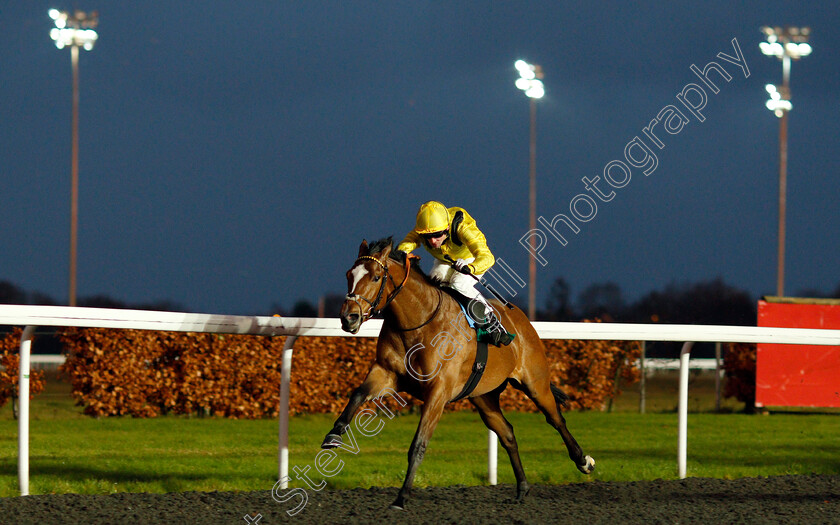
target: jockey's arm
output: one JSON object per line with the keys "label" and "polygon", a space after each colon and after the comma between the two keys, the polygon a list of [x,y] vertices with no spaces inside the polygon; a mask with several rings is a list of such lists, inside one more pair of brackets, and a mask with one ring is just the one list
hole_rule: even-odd
{"label": "jockey's arm", "polygon": [[407,254],[411,253],[415,249],[422,244],[422,239],[420,235],[413,231],[410,231],[406,236],[402,242],[397,246],[397,250],[404,252]]}
{"label": "jockey's arm", "polygon": [[486,239],[483,233],[475,226],[474,222],[469,224],[465,220],[458,229],[458,234],[464,243],[469,249],[475,259],[472,263],[469,264],[470,270],[474,275],[481,275],[491,268],[495,262],[495,258],[487,245]]}

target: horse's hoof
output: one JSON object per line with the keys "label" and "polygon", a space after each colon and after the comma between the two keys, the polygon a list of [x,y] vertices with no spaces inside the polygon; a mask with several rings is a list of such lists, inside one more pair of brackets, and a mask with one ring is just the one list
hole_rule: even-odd
{"label": "horse's hoof", "polygon": [[390,508],[402,511],[405,511],[407,497],[403,490],[400,490],[396,498],[392,504],[391,504]]}
{"label": "horse's hoof", "polygon": [[584,474],[588,474],[592,473],[595,469],[595,461],[592,457],[588,455],[584,457],[585,461],[583,465],[578,465],[578,469]]}
{"label": "horse's hoof", "polygon": [[336,434],[330,433],[325,438],[321,446],[322,449],[329,449],[336,448],[342,445],[342,439],[340,435]]}
{"label": "horse's hoof", "polygon": [[517,488],[517,493],[514,503],[524,503],[524,499],[528,494],[530,490],[530,485],[526,483],[521,483]]}

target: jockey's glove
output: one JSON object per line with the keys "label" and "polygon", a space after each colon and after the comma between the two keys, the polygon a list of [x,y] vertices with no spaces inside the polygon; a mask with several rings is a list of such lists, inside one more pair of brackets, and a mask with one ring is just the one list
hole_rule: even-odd
{"label": "jockey's glove", "polygon": [[463,259],[459,259],[454,262],[454,267],[458,272],[466,274],[472,274],[469,264]]}

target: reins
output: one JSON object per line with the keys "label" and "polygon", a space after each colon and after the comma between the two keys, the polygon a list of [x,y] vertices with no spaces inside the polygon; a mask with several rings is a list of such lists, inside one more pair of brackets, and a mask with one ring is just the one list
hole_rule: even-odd
{"label": "reins", "polygon": [[436,308],[430,317],[426,321],[419,325],[415,327],[411,328],[405,328],[395,327],[397,330],[405,332],[416,330],[425,326],[431,322],[437,315],[441,307],[442,301],[442,290],[439,288],[437,288],[438,294],[438,303]]}

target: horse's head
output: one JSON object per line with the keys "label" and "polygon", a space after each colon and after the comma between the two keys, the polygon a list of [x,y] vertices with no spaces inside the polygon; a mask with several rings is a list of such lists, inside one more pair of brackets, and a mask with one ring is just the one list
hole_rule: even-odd
{"label": "horse's head", "polygon": [[358,332],[362,323],[383,309],[389,301],[386,289],[390,275],[388,268],[388,258],[391,252],[392,246],[391,237],[369,245],[365,240],[360,244],[358,257],[347,273],[348,287],[348,293],[341,309],[340,316],[342,329],[353,334]]}

